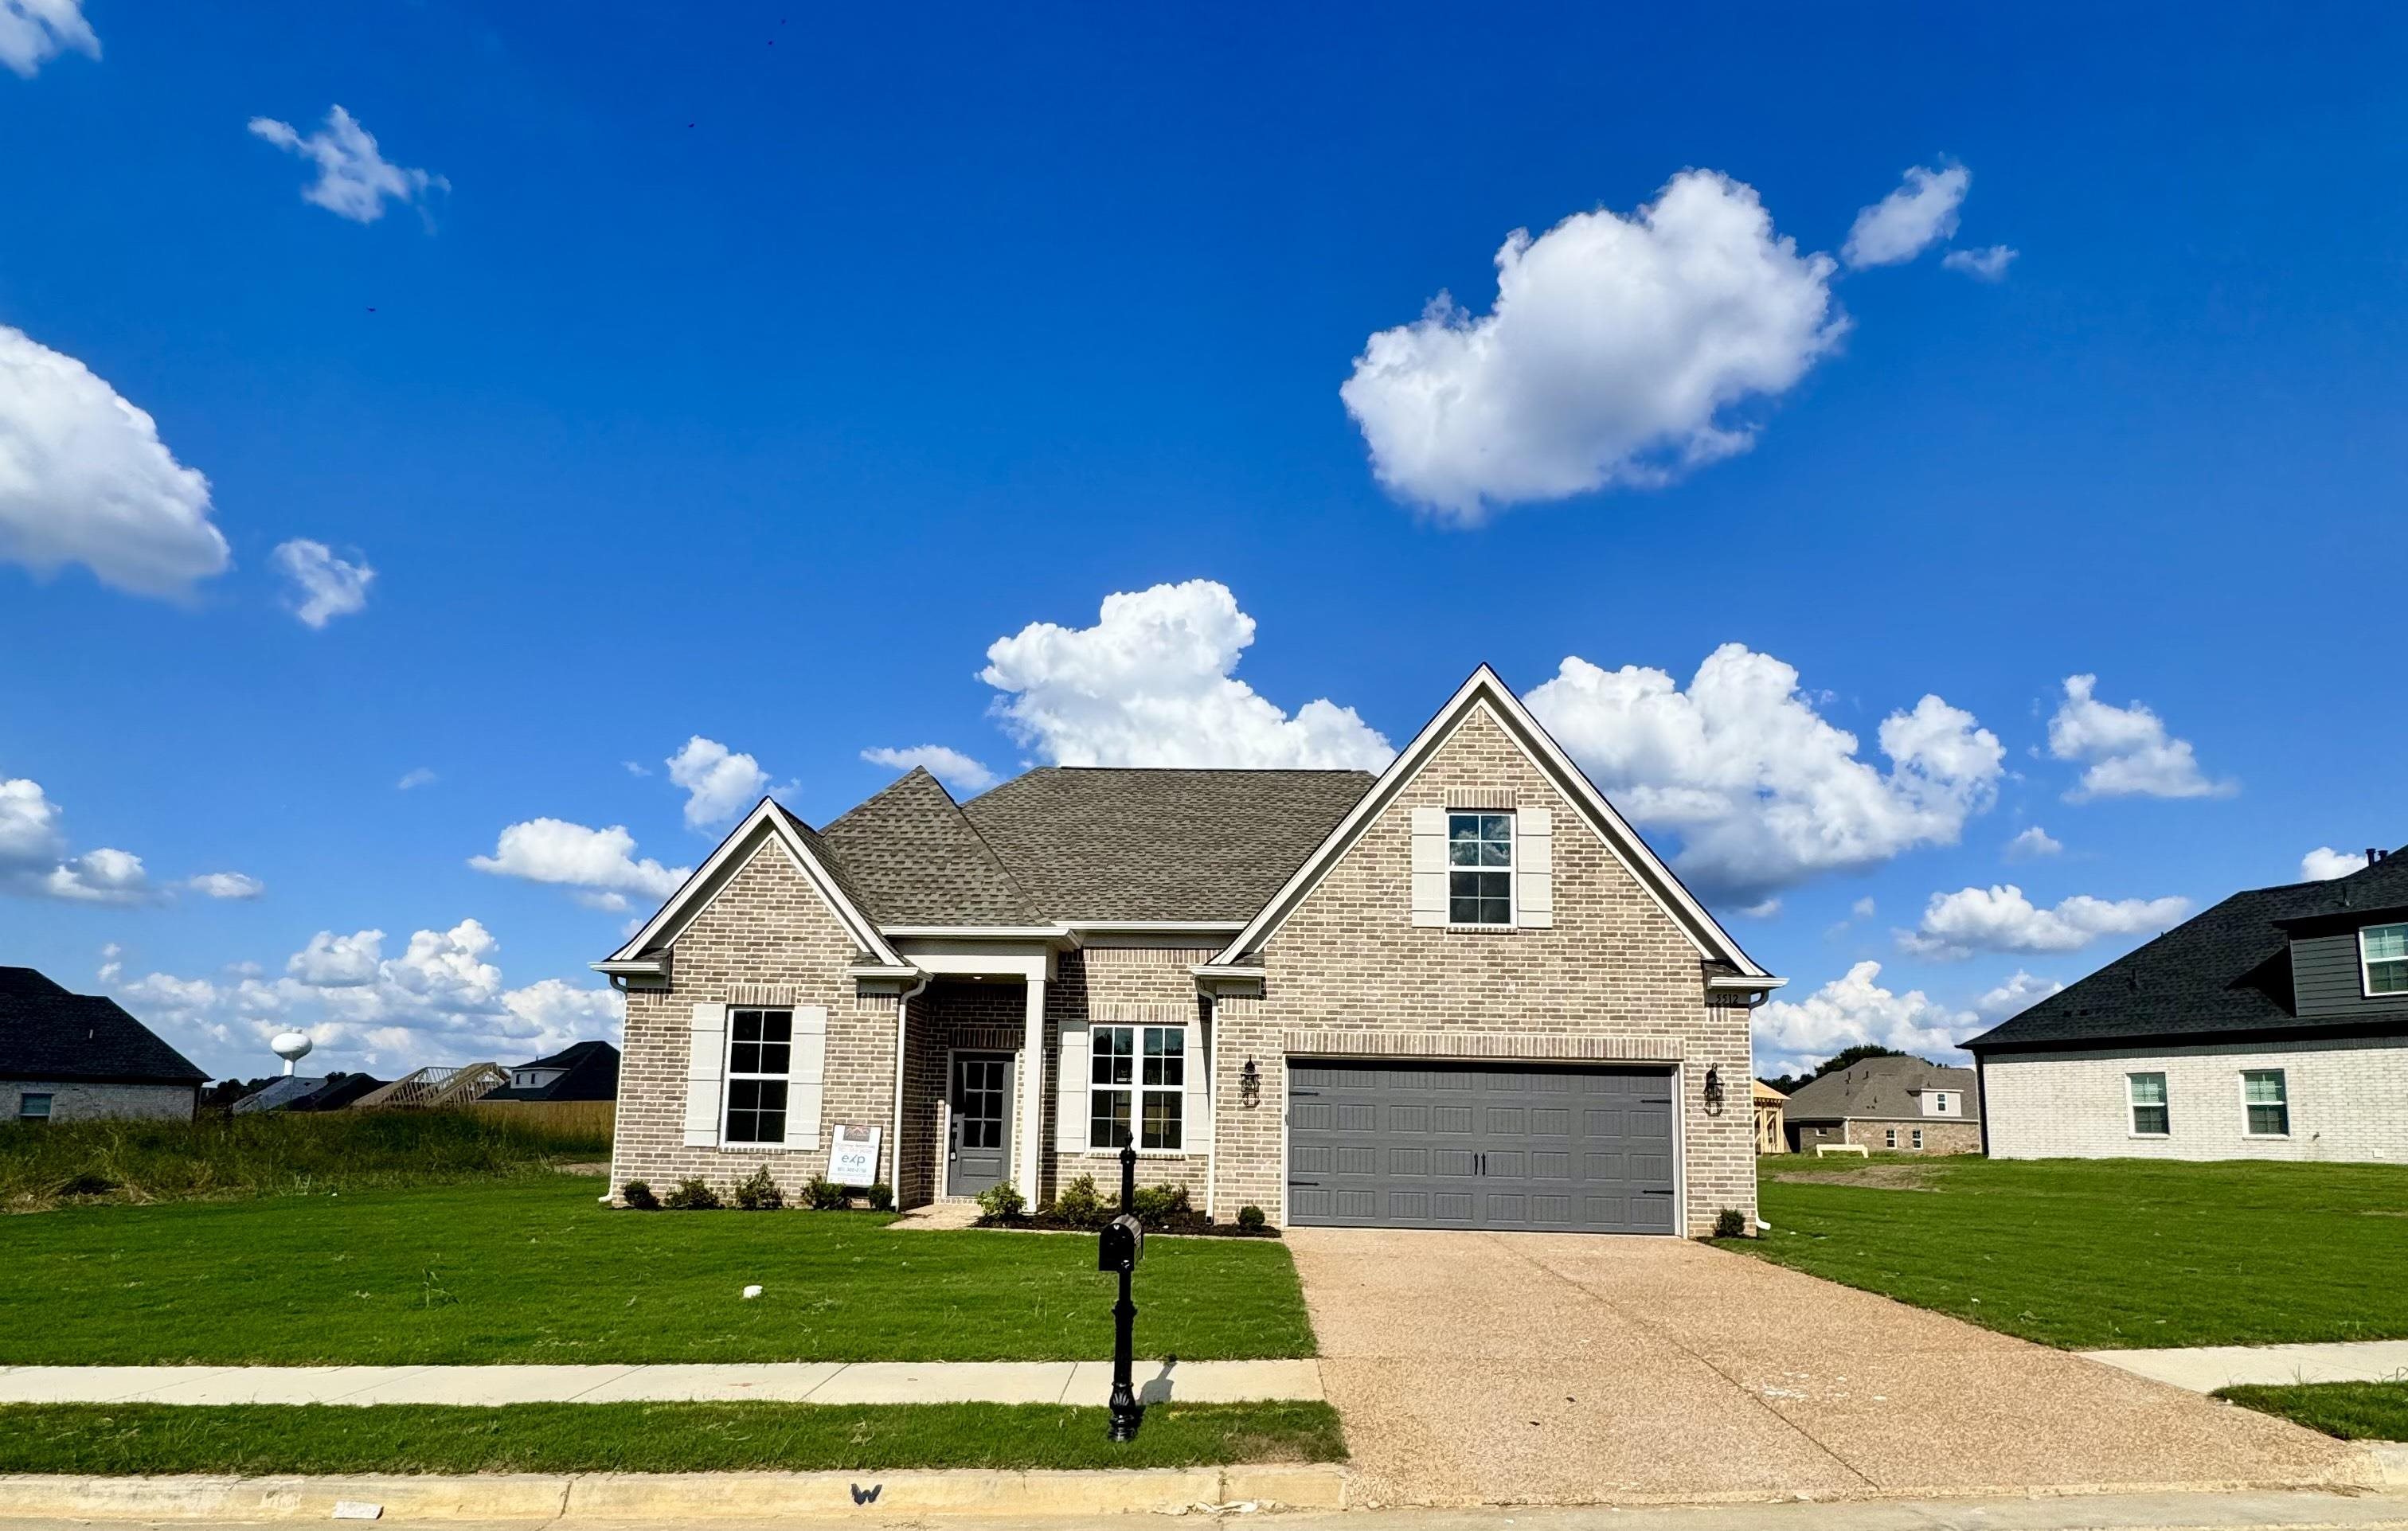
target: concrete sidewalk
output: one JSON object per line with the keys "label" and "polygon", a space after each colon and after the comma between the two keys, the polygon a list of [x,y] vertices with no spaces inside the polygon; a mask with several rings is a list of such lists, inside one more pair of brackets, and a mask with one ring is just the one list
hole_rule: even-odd
{"label": "concrete sidewalk", "polygon": [[2250,1384],[2281,1385],[2300,1382],[2408,1381],[2408,1339],[2360,1342],[2081,1352],[2087,1359],[2202,1395],[2228,1386]]}
{"label": "concrete sidewalk", "polygon": [[[1042,1363],[817,1363],[698,1365],[476,1366],[278,1367],[246,1366],[25,1366],[0,1368],[0,1403],[143,1402],[194,1405],[256,1404],[432,1404],[485,1406],[530,1402],[718,1401],[761,1400],[824,1404],[978,1403],[1103,1405],[1109,1398],[1111,1367],[1109,1361]],[[1312,1360],[1140,1363],[1136,1373],[1142,1403],[1323,1399],[1320,1364]]]}

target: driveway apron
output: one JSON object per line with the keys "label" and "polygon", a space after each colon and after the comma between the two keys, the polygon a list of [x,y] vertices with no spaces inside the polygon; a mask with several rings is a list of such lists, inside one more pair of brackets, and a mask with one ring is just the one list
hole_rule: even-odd
{"label": "driveway apron", "polygon": [[2286,1423],[1735,1253],[1680,1239],[1600,1236],[1303,1228],[1287,1233],[1321,1349],[1326,1394],[1342,1413],[1363,1499],[1377,1504],[1559,1503],[2191,1486],[2260,1486],[2345,1481],[2357,1467],[2352,1449]]}

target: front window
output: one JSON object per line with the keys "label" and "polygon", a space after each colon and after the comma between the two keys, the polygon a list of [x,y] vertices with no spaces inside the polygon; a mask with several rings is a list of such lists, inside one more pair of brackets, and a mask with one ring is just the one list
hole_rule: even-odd
{"label": "front window", "polygon": [[1134,1121],[1140,1149],[1177,1151],[1183,1146],[1184,1028],[1171,1026],[1096,1026],[1091,1031],[1090,1147],[1113,1150],[1129,1144]]}
{"label": "front window", "polygon": [[1513,817],[1509,813],[1462,813],[1449,815],[1449,922],[1460,925],[1511,925],[1513,920],[1512,896]]}
{"label": "front window", "polygon": [[2129,1130],[2136,1136],[2161,1137],[2170,1136],[2170,1109],[2166,1075],[2161,1072],[2149,1072],[2128,1075],[2128,1099],[2129,1113]]}
{"label": "front window", "polygon": [[2408,923],[2361,928],[2359,933],[2364,993],[2368,995],[2408,995]]}
{"label": "front window", "polygon": [[50,1093],[23,1093],[20,1096],[19,1118],[22,1122],[40,1123],[50,1121],[54,1095]]}
{"label": "front window", "polygon": [[740,1009],[730,1011],[726,1124],[723,1140],[733,1143],[782,1144],[784,1138],[792,1043],[793,1011]]}
{"label": "front window", "polygon": [[2284,1137],[2288,1135],[2286,1087],[2285,1072],[2279,1069],[2244,1071],[2242,1076],[2247,1135],[2255,1137]]}
{"label": "front window", "polygon": [[1896,1149],[1898,1142],[1898,1134],[1895,1128],[1885,1129],[1885,1147],[1892,1149]]}
{"label": "front window", "polygon": [[1911,1136],[1911,1143],[1913,1148],[1918,1151],[1924,1147],[1924,1135],[1922,1129],[1913,1129]]}

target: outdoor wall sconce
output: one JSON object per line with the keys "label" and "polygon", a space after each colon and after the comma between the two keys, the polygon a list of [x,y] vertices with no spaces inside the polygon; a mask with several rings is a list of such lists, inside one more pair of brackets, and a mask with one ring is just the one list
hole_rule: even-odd
{"label": "outdoor wall sconce", "polygon": [[1710,1066],[1705,1075],[1703,1090],[1705,1103],[1710,1113],[1719,1113],[1724,1104],[1725,1091],[1718,1068]]}
{"label": "outdoor wall sconce", "polygon": [[1240,1083],[1240,1101],[1244,1108],[1251,1109],[1259,1104],[1261,1093],[1261,1075],[1255,1060],[1250,1057],[1245,1063],[1241,1070]]}

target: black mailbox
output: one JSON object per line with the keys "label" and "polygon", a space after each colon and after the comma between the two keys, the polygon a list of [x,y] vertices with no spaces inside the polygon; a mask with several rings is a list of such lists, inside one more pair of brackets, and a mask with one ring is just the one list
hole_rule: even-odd
{"label": "black mailbox", "polygon": [[1100,1231],[1098,1252],[1098,1270],[1115,1272],[1132,1272],[1142,1255],[1143,1231],[1136,1216],[1124,1213],[1106,1224]]}

